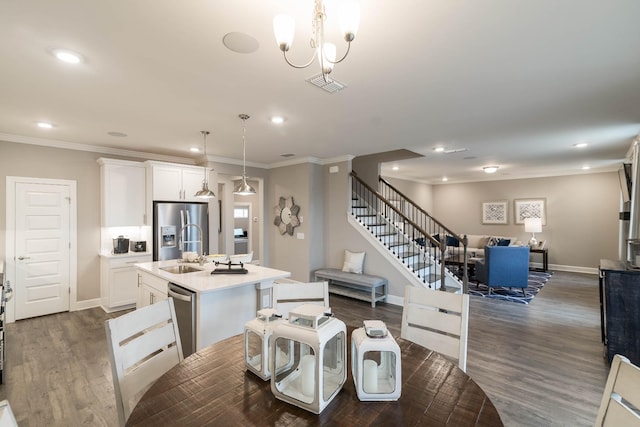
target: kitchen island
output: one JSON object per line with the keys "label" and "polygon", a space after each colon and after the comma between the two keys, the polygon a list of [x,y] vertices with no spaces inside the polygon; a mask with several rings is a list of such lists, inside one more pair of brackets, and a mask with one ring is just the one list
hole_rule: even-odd
{"label": "kitchen island", "polygon": [[[195,299],[195,335],[196,351],[214,343],[243,332],[244,324],[249,320],[256,317],[256,310],[271,306],[271,289],[275,280],[290,277],[290,272],[249,264],[244,264],[248,274],[210,274],[216,267],[211,261],[201,266],[196,263],[180,263],[176,260],[170,260],[135,264],[139,274],[138,285],[139,291],[138,308],[168,297],[168,287],[170,283],[192,292]],[[163,270],[178,266],[187,266],[198,271],[178,274]],[[186,332],[181,331],[181,336]]]}

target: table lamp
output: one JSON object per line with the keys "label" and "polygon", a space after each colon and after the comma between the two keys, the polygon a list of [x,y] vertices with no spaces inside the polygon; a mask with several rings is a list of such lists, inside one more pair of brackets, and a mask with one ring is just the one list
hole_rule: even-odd
{"label": "table lamp", "polygon": [[304,304],[289,312],[289,321],[278,325],[273,332],[270,357],[271,379],[271,389],[275,397],[319,415],[341,389],[346,380],[346,325],[341,321],[333,317],[329,308],[311,304]]}
{"label": "table lamp", "polygon": [[284,321],[277,310],[269,308],[269,309],[258,310],[256,319],[249,320],[245,325],[244,330],[244,342],[245,364],[247,369],[257,375],[264,380],[270,379],[271,373],[269,365],[270,346],[270,338],[276,326]]}
{"label": "table lamp", "polygon": [[353,330],[351,337],[351,359],[352,375],[359,400],[364,401],[394,401],[399,399],[401,394],[401,356],[400,349],[394,338],[388,331],[384,322],[377,320],[366,320],[363,327]]}
{"label": "table lamp", "polygon": [[537,246],[537,241],[535,238],[535,233],[538,232],[538,233],[542,231],[542,218],[525,218],[524,220],[525,228],[525,232],[532,232],[532,237],[529,242],[529,246]]}

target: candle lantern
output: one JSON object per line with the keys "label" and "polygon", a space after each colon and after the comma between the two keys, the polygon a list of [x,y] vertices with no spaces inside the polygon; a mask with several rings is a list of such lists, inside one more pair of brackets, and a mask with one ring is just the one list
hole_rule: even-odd
{"label": "candle lantern", "polygon": [[332,317],[330,308],[306,303],[289,312],[289,321],[279,324],[273,333],[270,357],[271,369],[271,388],[276,398],[287,402],[314,413],[319,414],[339,392],[346,380],[347,363],[346,354],[346,325],[341,321]]}
{"label": "candle lantern", "polygon": [[401,394],[401,358],[400,349],[394,338],[388,331],[384,322],[375,320],[364,321],[364,326],[353,331],[351,337],[351,359],[352,375],[358,398],[362,401],[393,401],[398,400]]}
{"label": "candle lantern", "polygon": [[264,380],[270,379],[271,373],[269,365],[270,345],[270,338],[276,326],[284,321],[277,310],[269,308],[269,309],[258,310],[256,318],[249,321],[245,324],[244,331],[244,348],[246,368]]}

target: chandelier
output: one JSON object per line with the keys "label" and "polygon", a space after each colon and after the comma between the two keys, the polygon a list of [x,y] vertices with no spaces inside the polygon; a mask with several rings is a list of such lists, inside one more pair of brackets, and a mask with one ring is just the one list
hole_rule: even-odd
{"label": "chandelier", "polygon": [[[216,197],[214,193],[208,187],[208,180],[207,176],[208,172],[206,165],[204,168],[204,177],[202,183],[202,189],[196,192],[194,196],[197,198],[206,199],[211,199]],[[207,161],[206,150],[206,137],[211,133],[208,131],[200,131],[203,136],[204,140],[203,146],[204,144],[204,152],[205,162]]]}
{"label": "chandelier", "polygon": [[293,40],[295,23],[293,17],[286,15],[277,15],[274,19],[274,31],[277,42],[286,62],[294,68],[307,68],[317,56],[322,71],[322,75],[325,82],[330,82],[328,75],[333,69],[334,65],[343,61],[348,55],[351,43],[355,38],[358,29],[360,12],[358,3],[345,1],[341,1],[340,25],[344,38],[347,43],[347,49],[343,57],[336,61],[336,48],[335,44],[325,42],[324,33],[324,22],[326,18],[324,5],[322,0],[316,0],[312,17],[312,35],[310,41],[310,47],[315,50],[309,62],[303,65],[297,65],[291,62],[287,56]]}
{"label": "chandelier", "polygon": [[233,193],[237,195],[251,195],[256,194],[256,190],[247,182],[246,169],[246,143],[245,139],[246,127],[246,121],[250,116],[246,114],[239,114],[239,118],[243,120],[243,134],[242,138],[243,144],[243,173],[241,181],[236,187]]}

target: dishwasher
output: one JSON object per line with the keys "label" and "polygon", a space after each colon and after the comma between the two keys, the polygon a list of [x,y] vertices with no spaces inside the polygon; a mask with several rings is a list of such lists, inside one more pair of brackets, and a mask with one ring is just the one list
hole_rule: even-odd
{"label": "dishwasher", "polygon": [[173,298],[178,326],[183,352],[185,358],[196,351],[195,322],[195,303],[196,293],[173,283],[169,283],[168,290],[168,296]]}

